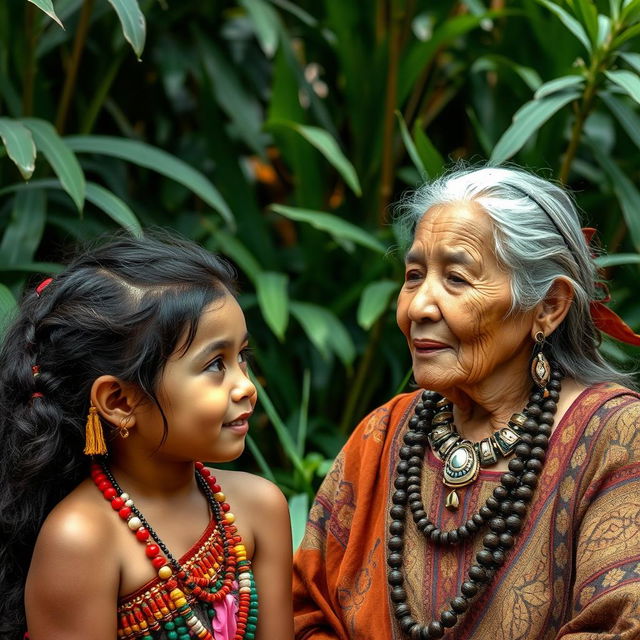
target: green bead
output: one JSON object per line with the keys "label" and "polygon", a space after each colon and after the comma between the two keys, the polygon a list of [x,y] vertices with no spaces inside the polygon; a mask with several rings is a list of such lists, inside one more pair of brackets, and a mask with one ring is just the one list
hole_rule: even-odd
{"label": "green bead", "polygon": [[248,623],[257,624],[258,621],[256,616],[249,615],[247,619],[247,621]]}
{"label": "green bead", "polygon": [[256,630],[256,625],[254,624],[249,624],[249,622],[246,626],[246,629],[249,631],[255,632]]}
{"label": "green bead", "polygon": [[178,633],[172,630],[167,632],[167,636],[168,640],[177,640],[179,636],[178,637]]}
{"label": "green bead", "polygon": [[173,622],[176,624],[174,625],[179,625],[184,624],[184,618],[181,616],[175,616],[173,620]]}
{"label": "green bead", "polygon": [[164,626],[165,630],[170,631],[174,630],[176,626],[174,622],[172,621],[168,621]]}
{"label": "green bead", "polygon": [[188,627],[186,626],[180,626],[175,630],[179,633],[177,634],[184,634],[186,633],[188,637]]}

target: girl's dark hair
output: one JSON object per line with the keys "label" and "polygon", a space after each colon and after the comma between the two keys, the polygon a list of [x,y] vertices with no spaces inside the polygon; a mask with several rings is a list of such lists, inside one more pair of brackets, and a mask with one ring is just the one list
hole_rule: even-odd
{"label": "girl's dark hair", "polygon": [[[229,265],[192,242],[158,234],[138,239],[120,236],[79,256],[39,294],[32,290],[26,293],[13,324],[7,330],[0,354],[0,639],[21,640],[25,630],[24,585],[37,534],[48,512],[88,475],[88,459],[83,455],[85,426],[92,382],[106,373],[136,384],[157,404],[155,390],[169,356],[178,348],[187,348],[193,339],[202,310],[213,301],[234,292],[234,273]],[[32,366],[39,366],[39,375],[34,376]],[[103,424],[108,439],[110,425]]]}

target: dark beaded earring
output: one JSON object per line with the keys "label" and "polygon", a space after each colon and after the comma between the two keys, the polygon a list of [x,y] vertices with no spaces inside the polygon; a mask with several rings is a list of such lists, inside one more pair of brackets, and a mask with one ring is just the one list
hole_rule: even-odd
{"label": "dark beaded earring", "polygon": [[[394,483],[387,550],[388,580],[393,612],[404,635],[411,640],[424,640],[443,637],[447,629],[455,626],[469,606],[469,600],[478,596],[486,588],[498,568],[504,564],[507,552],[514,546],[542,470],[559,397],[562,375],[554,363],[550,363],[544,358],[548,371],[535,380],[536,385],[523,412],[526,418],[522,426],[523,434],[509,463],[509,470],[502,474],[499,484],[485,503],[465,524],[448,531],[442,531],[433,524],[426,513],[421,493],[421,477],[424,449],[428,441],[428,435],[436,426],[432,421],[444,399],[434,392],[424,391],[415,407],[400,450]],[[489,530],[483,538],[483,548],[476,554],[476,562],[468,570],[468,579],[462,583],[459,594],[450,601],[449,607],[441,613],[440,619],[423,624],[413,617],[404,587],[403,558],[405,524],[408,504],[414,523],[429,542],[442,545],[456,545],[464,542],[486,526]]]}

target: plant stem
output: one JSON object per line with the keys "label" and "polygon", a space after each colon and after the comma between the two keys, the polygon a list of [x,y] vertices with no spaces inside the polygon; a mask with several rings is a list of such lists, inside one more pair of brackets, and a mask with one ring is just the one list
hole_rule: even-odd
{"label": "plant stem", "polygon": [[25,66],[25,76],[23,88],[23,116],[31,116],[33,113],[33,103],[34,87],[36,71],[36,63],[35,52],[36,46],[35,23],[35,6],[30,3],[26,5],[25,23],[25,30],[26,34],[25,43],[26,47]]}
{"label": "plant stem", "polygon": [[401,22],[404,14],[401,0],[391,0],[390,13],[391,11],[388,45],[389,50],[385,106],[383,121],[383,137],[381,183],[379,195],[378,216],[378,221],[381,227],[386,222],[387,208],[392,195],[394,172],[393,144],[394,122],[394,115],[397,101],[398,67],[401,31]]}
{"label": "plant stem", "polygon": [[85,0],[80,15],[72,52],[57,113],[56,122],[56,128],[61,135],[64,131],[72,96],[75,88],[75,86],[79,67],[90,23],[90,18],[94,3],[94,0]]}
{"label": "plant stem", "polygon": [[124,59],[126,54],[126,49],[122,48],[120,52],[115,55],[95,94],[88,107],[79,130],[79,134],[87,134],[91,132],[94,126],[96,120],[105,101],[113,82]]}
{"label": "plant stem", "polygon": [[572,128],[571,138],[563,159],[559,174],[559,179],[563,184],[567,184],[572,164],[578,149],[584,124],[593,106],[596,89],[596,73],[592,73],[589,77],[582,101]]}
{"label": "plant stem", "polygon": [[370,371],[382,337],[382,331],[386,318],[386,314],[382,314],[375,323],[370,334],[370,339],[363,355],[359,363],[347,400],[340,423],[340,431],[345,434],[350,432],[354,427],[364,386],[370,378]]}

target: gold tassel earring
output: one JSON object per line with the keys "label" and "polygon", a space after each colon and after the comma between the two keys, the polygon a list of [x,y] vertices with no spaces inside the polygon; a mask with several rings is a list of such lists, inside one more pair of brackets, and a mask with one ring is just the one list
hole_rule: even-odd
{"label": "gold tassel earring", "polygon": [[86,424],[86,442],[84,450],[84,454],[89,455],[103,455],[107,453],[107,449],[104,437],[102,426],[95,406],[91,405],[89,411]]}

